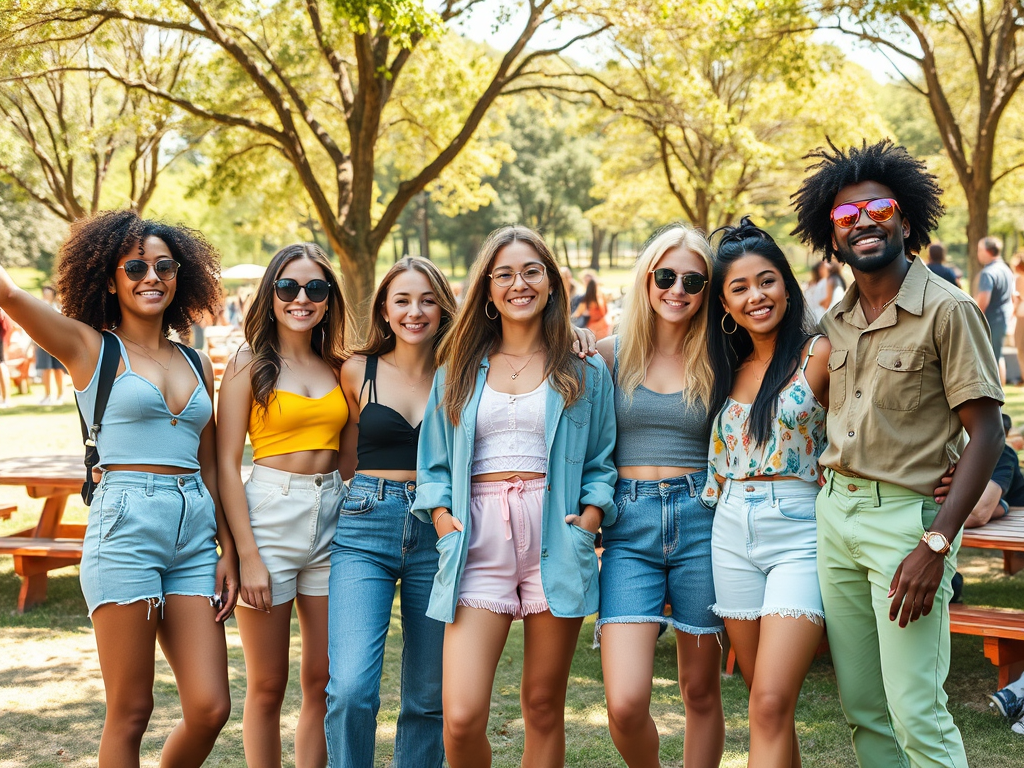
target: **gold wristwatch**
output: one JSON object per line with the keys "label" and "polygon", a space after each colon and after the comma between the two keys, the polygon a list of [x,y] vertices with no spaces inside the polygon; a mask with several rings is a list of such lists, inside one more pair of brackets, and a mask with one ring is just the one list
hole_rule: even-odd
{"label": "gold wristwatch", "polygon": [[950,551],[951,545],[948,539],[941,532],[926,530],[920,539],[927,545],[929,549],[937,554],[945,555]]}

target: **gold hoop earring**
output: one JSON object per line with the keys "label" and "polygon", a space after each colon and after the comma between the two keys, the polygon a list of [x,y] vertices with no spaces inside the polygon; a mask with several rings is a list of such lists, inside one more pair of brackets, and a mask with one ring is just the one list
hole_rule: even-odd
{"label": "gold hoop earring", "polygon": [[[485,315],[488,319],[495,320],[499,318],[499,313],[492,301],[488,299],[485,305]],[[495,313],[492,317],[488,311],[488,306],[494,306]]]}
{"label": "gold hoop earring", "polygon": [[[722,331],[727,335],[733,335],[738,329],[738,325],[734,318],[732,318],[731,314],[726,313],[722,318],[721,323]],[[727,318],[732,320],[734,324],[733,330],[730,331],[726,329],[725,322]]]}

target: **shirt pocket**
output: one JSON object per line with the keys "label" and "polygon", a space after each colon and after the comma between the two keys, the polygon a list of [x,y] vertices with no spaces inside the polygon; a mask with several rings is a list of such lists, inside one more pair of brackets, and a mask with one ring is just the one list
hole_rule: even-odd
{"label": "shirt pocket", "polygon": [[829,394],[830,408],[837,411],[843,406],[846,397],[847,381],[847,364],[848,350],[832,348],[829,355],[828,368],[830,375]]}
{"label": "shirt pocket", "polygon": [[582,398],[570,407],[565,409],[564,414],[566,418],[565,422],[567,427],[565,449],[565,457],[568,463],[581,464],[585,461],[587,445],[589,441],[590,418],[592,411],[592,403]]}
{"label": "shirt pocket", "polygon": [[924,351],[919,349],[883,349],[878,352],[873,402],[878,408],[896,411],[908,411],[916,409],[920,403],[923,379]]}

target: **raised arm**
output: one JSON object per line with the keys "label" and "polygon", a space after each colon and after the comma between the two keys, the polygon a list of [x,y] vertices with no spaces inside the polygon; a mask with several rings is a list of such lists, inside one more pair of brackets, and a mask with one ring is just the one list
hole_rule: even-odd
{"label": "raised arm", "polygon": [[272,604],[271,577],[259,554],[250,523],[247,499],[241,477],[241,466],[252,401],[252,394],[249,363],[252,357],[247,348],[239,351],[229,360],[221,385],[218,406],[217,450],[219,487],[227,521],[234,538],[240,566],[240,597],[249,605],[259,610],[269,611]]}
{"label": "raised arm", "polygon": [[17,286],[4,268],[0,266],[0,305],[11,317],[32,339],[62,362],[68,370],[76,389],[85,389],[94,374],[101,348],[102,338],[99,332],[85,324],[56,312],[47,304]]}

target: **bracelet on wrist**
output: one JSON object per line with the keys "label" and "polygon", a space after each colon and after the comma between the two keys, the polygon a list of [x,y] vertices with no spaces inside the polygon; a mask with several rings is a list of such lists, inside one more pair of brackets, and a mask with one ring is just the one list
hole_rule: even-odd
{"label": "bracelet on wrist", "polygon": [[452,514],[449,510],[445,510],[434,518],[432,524],[436,527],[437,522],[445,515],[450,515]]}

